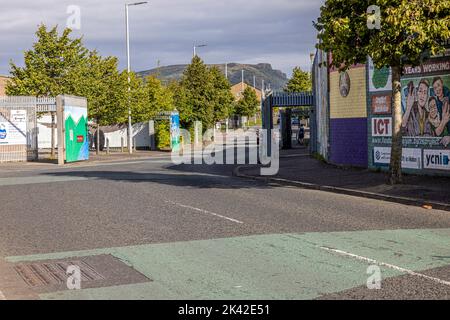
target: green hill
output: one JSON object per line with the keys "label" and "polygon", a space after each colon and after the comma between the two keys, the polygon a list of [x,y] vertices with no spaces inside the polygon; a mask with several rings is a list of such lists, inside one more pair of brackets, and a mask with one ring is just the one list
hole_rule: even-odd
{"label": "green hill", "polygon": [[[278,70],[274,70],[270,64],[263,63],[255,65],[246,64],[228,63],[228,76],[232,85],[234,85],[241,82],[241,71],[244,70],[244,79],[247,84],[253,85],[253,76],[256,76],[256,87],[260,90],[263,78],[267,87],[268,83],[273,90],[280,90],[284,88],[288,80],[286,74]],[[187,66],[188,65],[173,65],[171,66],[165,66],[145,71],[138,72],[138,75],[142,77],[146,77],[150,75],[156,76],[165,83],[167,83],[173,80],[179,80]],[[224,72],[225,72],[225,64],[221,64],[219,65],[214,65]]]}

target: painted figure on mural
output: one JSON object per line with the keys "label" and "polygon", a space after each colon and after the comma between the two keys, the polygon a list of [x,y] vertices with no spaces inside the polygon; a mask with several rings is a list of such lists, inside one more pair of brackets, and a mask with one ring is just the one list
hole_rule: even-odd
{"label": "painted figure on mural", "polygon": [[436,99],[437,108],[441,118],[441,123],[437,130],[437,135],[443,137],[442,144],[446,147],[450,145],[450,109],[449,105],[450,95],[450,90],[444,84],[442,77],[435,77],[433,80],[433,85],[431,89],[431,93]]}
{"label": "painted figure on mural", "polygon": [[441,144],[446,147],[450,146],[450,90],[444,84],[442,77],[435,77],[430,85],[429,79],[421,79],[417,87],[415,87],[414,82],[410,81],[405,89],[406,105],[402,122],[402,127],[403,135],[407,137],[442,137]]}
{"label": "painted figure on mural", "polygon": [[406,99],[406,110],[403,117],[402,126],[403,135],[411,137],[424,136],[436,136],[429,121],[428,112],[428,106],[429,90],[430,86],[427,80],[423,79],[420,82],[417,88],[415,88],[413,81],[409,82],[408,87],[408,93]]}

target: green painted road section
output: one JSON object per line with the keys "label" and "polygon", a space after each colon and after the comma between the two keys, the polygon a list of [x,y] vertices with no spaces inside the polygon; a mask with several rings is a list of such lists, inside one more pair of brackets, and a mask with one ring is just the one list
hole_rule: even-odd
{"label": "green painted road section", "polygon": [[[39,295],[43,299],[232,299],[312,299],[327,294],[342,291],[366,284],[368,277],[367,270],[368,264],[352,258],[336,255],[320,248],[326,246],[419,272],[425,270],[450,265],[450,229],[438,229],[436,230],[403,230],[292,234],[265,235],[187,242],[159,244],[92,250],[6,258],[11,262],[33,261],[105,254],[113,255],[153,280],[148,283],[102,288],[58,292]],[[383,278],[401,275],[401,272],[382,267]]]}
{"label": "green painted road section", "polygon": [[60,176],[61,177],[55,176],[35,176],[31,177],[18,177],[4,178],[0,178],[0,186],[4,186],[25,185],[35,184],[52,183],[60,182],[79,181],[85,181],[90,179],[83,177],[72,177],[66,176],[68,177]]}

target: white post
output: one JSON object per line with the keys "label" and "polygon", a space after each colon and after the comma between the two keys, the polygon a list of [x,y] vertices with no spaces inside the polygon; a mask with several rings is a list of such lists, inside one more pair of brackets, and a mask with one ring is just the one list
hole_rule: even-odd
{"label": "white post", "polygon": [[[131,68],[130,61],[130,57],[129,24],[129,5],[127,4],[125,5],[126,11],[126,39],[127,61],[128,83],[128,95],[130,95],[131,91],[130,83],[131,81],[130,76]],[[132,149],[132,124],[131,113],[130,96],[128,96],[128,146],[128,150],[129,154],[132,154],[133,150]]]}

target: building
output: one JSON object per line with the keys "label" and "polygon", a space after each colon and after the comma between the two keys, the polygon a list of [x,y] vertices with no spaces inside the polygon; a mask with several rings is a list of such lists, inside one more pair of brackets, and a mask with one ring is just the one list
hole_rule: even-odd
{"label": "building", "polygon": [[0,75],[0,96],[4,96],[6,95],[5,90],[6,85],[9,78],[10,77]]}
{"label": "building", "polygon": [[259,102],[261,102],[262,96],[262,92],[258,89],[245,83],[243,83],[241,82],[231,87],[231,91],[236,101],[239,101],[242,97],[242,95],[244,91],[247,87],[253,88],[257,96]]}

